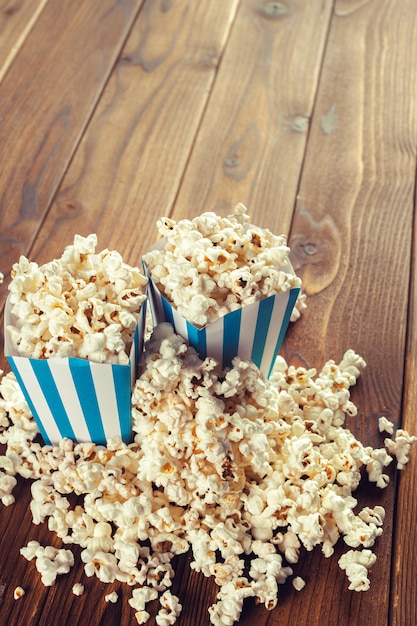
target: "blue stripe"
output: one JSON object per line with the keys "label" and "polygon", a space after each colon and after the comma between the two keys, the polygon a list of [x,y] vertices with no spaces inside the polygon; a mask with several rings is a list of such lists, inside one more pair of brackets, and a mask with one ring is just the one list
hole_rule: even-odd
{"label": "blue stripe", "polygon": [[106,438],[102,424],[100,411],[95,391],[94,383],[89,365],[87,361],[74,358],[69,358],[69,363],[70,369],[78,396],[90,435],[92,441],[98,444],[106,444]]}
{"label": "blue stripe", "polygon": [[299,294],[300,290],[299,288],[294,288],[290,290],[289,297],[286,309],[282,323],[280,332],[275,349],[273,358],[267,377],[270,378],[275,362],[276,358],[280,349],[286,332],[289,324],[292,312]]}
{"label": "blue stripe", "polygon": [[242,310],[241,308],[240,308],[224,316],[223,325],[223,351],[222,368],[230,366],[233,358],[238,354],[239,339],[240,335]]}
{"label": "blue stripe", "polygon": [[134,348],[136,355],[139,355],[139,333],[142,333],[142,337],[143,335],[143,329],[144,323],[143,325],[143,319],[138,321],[141,322],[141,328],[139,328],[139,322],[137,325],[135,330],[134,339]]}
{"label": "blue stripe", "polygon": [[271,316],[274,306],[275,296],[271,296],[259,301],[259,307],[258,312],[251,358],[258,368],[260,367],[262,360],[266,339],[268,333]]}
{"label": "blue stripe", "polygon": [[34,418],[39,430],[43,440],[48,445],[52,445],[50,440],[44,428],[41,420],[31,400],[30,395],[27,390],[25,385],[13,358],[14,357],[8,356],[7,358],[9,362],[14,373],[18,383],[25,397],[25,399]]}
{"label": "blue stripe", "polygon": [[160,295],[164,316],[164,320],[158,320],[158,322],[165,321],[170,322],[172,325],[175,332],[175,325],[174,318],[171,305],[168,302],[162,295]]}
{"label": "blue stripe", "polygon": [[130,443],[131,441],[132,432],[131,421],[131,393],[130,378],[127,374],[126,366],[118,365],[112,365],[112,371],[116,394],[121,435],[122,439],[124,443]]}
{"label": "blue stripe", "polygon": [[205,359],[207,356],[207,342],[206,327],[205,327],[199,330],[199,354],[201,359]]}
{"label": "blue stripe", "polygon": [[73,440],[76,438],[69,419],[49,367],[49,363],[45,360],[40,360],[30,359],[30,363],[42,389],[44,395],[62,437],[67,437]]}
{"label": "blue stripe", "polygon": [[188,338],[188,342],[198,353],[201,359],[204,360],[206,356],[207,352],[206,345],[206,332],[205,328],[199,329],[197,328],[188,321],[186,321],[187,334]]}

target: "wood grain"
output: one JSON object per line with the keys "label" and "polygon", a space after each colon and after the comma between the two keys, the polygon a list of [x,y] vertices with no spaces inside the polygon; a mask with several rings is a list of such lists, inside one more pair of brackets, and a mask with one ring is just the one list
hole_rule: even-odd
{"label": "wood grain", "polygon": [[[78,3],[65,0],[0,1],[0,270],[7,274],[21,252],[40,263],[60,254],[76,233],[97,232],[100,247],[118,248],[128,262],[139,265],[142,253],[156,238],[155,220],[161,216],[190,217],[208,209],[226,214],[239,200],[248,205],[254,222],[290,236],[293,264],[304,281],[309,307],[299,322],[291,326],[282,352],[289,361],[319,368],[329,357],[339,361],[347,347],[356,349],[369,364],[351,395],[360,412],[346,424],[363,443],[382,447],[384,436],[378,433],[377,418],[382,414],[415,433],[416,365],[415,319],[417,267],[414,211],[417,134],[417,7],[414,0],[314,0],[193,2],[189,0],[106,0]],[[365,483],[357,492],[359,506],[382,504],[387,512],[383,534],[375,548],[378,559],[370,574],[371,589],[363,594],[347,591],[348,583],[336,560],[347,548],[339,543],[332,558],[326,559],[316,550],[304,554],[293,570],[308,583],[300,594],[288,583],[280,587],[278,607],[271,612],[248,600],[238,625],[279,626],[411,626],[417,622],[416,462],[414,454],[403,476],[390,466],[391,485],[383,492]],[[62,546],[45,525],[31,524],[29,481],[19,480],[14,506],[0,508],[0,624],[16,625],[134,626],[137,622],[128,603],[132,589],[119,583],[107,585],[85,575],[77,547],[75,568],[45,589],[34,566],[19,555],[19,548],[31,540]],[[177,626],[211,626],[207,610],[217,594],[214,582],[190,570],[189,555],[176,559],[173,588],[184,607]],[[85,584],[85,595],[76,598],[70,591],[75,581]],[[23,600],[13,601],[13,589],[19,584],[27,591]],[[105,595],[115,589],[120,597],[116,604],[106,603]],[[156,625],[157,603],[151,604],[149,626]],[[2,310],[8,279],[0,293]],[[0,352],[0,368],[6,363]]]}
{"label": "wood grain", "polygon": [[206,113],[194,146],[175,205],[174,217],[179,218],[207,210],[214,210],[225,215],[240,201],[249,208],[253,221],[276,232],[288,234],[304,155],[332,6],[332,2],[306,2],[300,0],[284,3],[273,3],[260,0],[244,0],[239,9],[235,26],[223,58]]}
{"label": "wood grain", "polygon": [[[416,577],[417,549],[416,524],[417,510],[417,460],[415,454],[410,454],[410,461],[406,472],[402,473],[399,479],[397,500],[395,514],[394,548],[393,559],[390,622],[391,626],[400,626],[417,623],[417,592],[415,583]],[[414,234],[413,242],[413,250],[410,279],[410,295],[407,330],[407,344],[406,349],[404,397],[402,427],[412,435],[417,435],[416,407],[417,403],[417,382],[416,378],[417,366],[416,316],[417,306],[417,241]],[[414,221],[414,233],[416,225]]]}
{"label": "wood grain", "polygon": [[[346,3],[336,3],[313,118],[290,240],[295,263],[309,293],[307,313],[289,336],[286,348],[287,358],[320,367],[327,358],[340,359],[347,348],[354,348],[366,359],[368,367],[352,396],[359,409],[358,417],[348,425],[362,441],[377,447],[383,444],[383,436],[378,433],[377,416],[384,415],[400,424],[409,274],[414,196],[416,124],[413,120],[417,85],[413,71],[405,70],[416,52],[413,38],[416,22],[412,3],[404,3],[400,9],[388,2]],[[332,601],[330,624],[385,624],[389,601],[391,547],[395,498],[395,471],[391,468],[392,487],[379,495],[376,489],[364,490],[359,501],[380,501],[387,511],[384,534],[377,546],[378,561],[372,571],[370,592],[365,594],[343,591]],[[317,587],[321,589],[332,574],[334,589],[340,574],[332,566],[317,560]],[[327,617],[325,603],[313,621],[305,612],[296,624],[319,624]],[[316,590],[312,587],[303,591],[303,606],[309,606]],[[405,21],[403,10],[410,18]]]}
{"label": "wood grain", "polygon": [[[2,110],[2,122],[0,126],[0,153],[3,159],[0,174],[1,203],[0,224],[0,264],[5,275],[20,255],[28,253],[58,186],[76,148],[141,4],[141,0],[110,0],[79,3],[50,0],[26,39],[19,53],[19,63],[11,66],[0,85],[0,99]],[[58,38],[49,36],[54,32],[60,33]]]}
{"label": "wood grain", "polygon": [[33,251],[34,258],[44,261],[51,250],[57,252],[63,241],[71,242],[76,231],[84,235],[96,231],[101,246],[119,249],[128,262],[140,264],[141,256],[157,237],[156,219],[169,213],[181,183],[183,174],[212,86],[238,3],[230,0],[215,5],[180,0],[166,3],[146,2],[117,63],[89,127],[60,187]]}
{"label": "wood grain", "polygon": [[[73,159],[34,245],[31,258],[43,262],[59,254],[76,233],[97,232],[101,245],[118,248],[129,262],[139,263],[145,245],[155,239],[155,220],[173,203],[215,75],[238,2],[226,2],[211,9],[201,4],[180,1],[175,3],[146,3],[130,35],[88,128]],[[51,542],[51,535],[43,528],[35,529],[29,525],[26,532],[19,533],[19,539],[5,549],[4,559],[14,558],[17,568],[8,571],[7,587],[0,613],[11,624],[31,623],[90,624],[118,624],[125,626],[136,624],[134,613],[128,603],[132,590],[121,585],[104,585],[95,579],[86,579],[79,558],[75,569],[49,590],[42,586],[32,564],[26,564],[18,555],[19,544],[24,545],[29,539],[41,536],[46,544]],[[215,590],[213,582],[191,573],[185,559],[179,562],[173,590],[178,586],[193,625],[206,624],[210,595],[214,602]],[[17,584],[27,585],[33,603],[16,605],[11,592]],[[67,592],[78,579],[86,585],[86,593],[78,599]],[[121,597],[116,605],[106,605],[103,596],[114,588]],[[19,499],[19,505],[9,510],[14,519],[25,512],[25,499]],[[194,603],[199,594],[203,594],[208,605]],[[64,593],[64,603],[53,602]]]}
{"label": "wood grain", "polygon": [[49,0],[0,0],[0,83],[6,73],[40,15]]}

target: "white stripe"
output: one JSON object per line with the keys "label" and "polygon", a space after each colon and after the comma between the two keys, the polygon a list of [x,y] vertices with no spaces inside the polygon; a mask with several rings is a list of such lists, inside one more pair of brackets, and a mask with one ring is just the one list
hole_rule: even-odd
{"label": "white stripe", "polygon": [[86,421],[78,396],[69,365],[69,359],[54,359],[54,363],[50,363],[50,370],[58,390],[59,394],[72,427],[76,440],[80,442],[87,442],[91,441],[91,437],[87,425]]}
{"label": "white stripe", "polygon": [[174,320],[176,334],[180,335],[187,343],[188,339],[188,334],[186,320],[179,312],[170,305],[170,306]]}
{"label": "white stripe", "polygon": [[[137,360],[135,341],[135,336],[132,341],[131,351],[129,356],[130,374],[131,388],[134,385],[136,377],[136,358]],[[141,339],[139,335],[139,343]]]}
{"label": "white stripe", "polygon": [[45,398],[38,380],[28,358],[22,357],[14,357],[14,361],[36,411],[36,412],[49,439],[53,444],[58,442],[63,438],[56,424],[48,403]]}
{"label": "white stripe", "polygon": [[223,355],[224,329],[223,316],[214,322],[206,326],[206,341],[207,355],[216,359],[219,364],[220,368],[222,367]]}
{"label": "white stripe", "polygon": [[255,335],[257,318],[259,307],[259,302],[246,306],[242,308],[241,323],[241,332],[239,338],[239,344],[238,349],[239,355],[242,360],[249,360],[251,357]]}
{"label": "white stripe", "polygon": [[121,437],[121,433],[119,419],[119,413],[111,364],[103,364],[90,362],[90,367],[101,417],[104,432],[107,439],[117,437]]}
{"label": "white stripe", "polygon": [[262,361],[259,370],[267,377],[272,362],[277,341],[280,333],[290,294],[290,291],[278,293],[275,297],[274,306],[270,320],[270,323],[266,340]]}

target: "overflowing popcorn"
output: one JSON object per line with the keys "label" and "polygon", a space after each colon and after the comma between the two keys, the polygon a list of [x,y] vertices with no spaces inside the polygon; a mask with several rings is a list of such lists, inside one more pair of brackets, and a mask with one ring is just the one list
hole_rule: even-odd
{"label": "overflowing popcorn", "polygon": [[146,297],[144,291],[147,280],[139,270],[126,264],[118,252],[106,250],[96,252],[97,238],[94,233],[86,237],[75,235],[73,244],[67,247],[60,258],[40,266],[23,256],[12,267],[9,298],[13,323],[6,327],[14,351],[21,356],[39,359],[58,357],[77,357],[101,363],[127,364],[129,351],[135,330],[141,306]]}
{"label": "overflowing popcorn", "polygon": [[[79,545],[85,574],[107,583],[120,582],[132,587],[130,603],[138,624],[147,623],[158,599],[157,625],[174,624],[181,610],[180,600],[170,590],[174,576],[173,557],[191,551],[191,568],[214,579],[219,588],[216,601],[208,610],[213,626],[230,626],[239,619],[245,598],[251,597],[271,610],[277,605],[279,585],[292,578],[294,588],[301,591],[305,582],[293,573],[303,549],[309,551],[319,546],[325,557],[331,557],[340,538],[350,549],[338,560],[349,581],[349,589],[364,591],[370,586],[369,573],[377,558],[371,549],[382,532],[385,512],[382,506],[366,507],[356,512],[358,501],[353,495],[362,478],[361,468],[367,469],[367,478],[383,488],[389,483],[382,472],[395,455],[400,470],[408,460],[410,447],[417,439],[400,429],[384,442],[387,449],[363,446],[345,426],[346,418],[358,414],[349,392],[366,363],[350,349],[339,364],[329,360],[321,371],[290,366],[279,356],[272,376],[267,381],[252,363],[235,358],[233,367],[220,376],[215,373],[216,362],[209,358],[204,360],[164,323],[156,328],[146,346],[140,374],[132,394],[135,440],[128,445],[113,439],[105,446],[62,440],[59,446],[43,446],[36,442],[37,431],[13,374],[4,375],[0,383],[0,442],[7,447],[0,461],[2,476],[32,478],[32,512],[34,523],[46,522],[64,546]],[[42,546],[31,540],[21,553],[29,560],[34,559],[45,585],[54,584],[57,575],[69,570],[74,561],[70,550]],[[77,504],[71,508],[70,493],[78,495]]]}
{"label": "overflowing popcorn", "polygon": [[[239,203],[229,217],[221,217],[212,212],[206,212],[191,220],[184,219],[177,222],[166,217],[157,221],[159,232],[163,239],[163,246],[149,251],[143,257],[151,278],[161,292],[187,320],[199,327],[203,326],[234,310],[272,295],[301,286],[301,280],[294,274],[288,260],[289,250],[284,235],[277,236],[267,229],[249,224],[249,216],[244,205]],[[305,297],[303,293],[298,299],[293,314],[293,320],[297,319],[305,305]]]}

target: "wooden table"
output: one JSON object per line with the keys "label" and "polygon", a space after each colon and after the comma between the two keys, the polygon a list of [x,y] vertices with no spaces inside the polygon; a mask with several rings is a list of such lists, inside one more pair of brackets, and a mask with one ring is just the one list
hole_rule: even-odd
{"label": "wooden table", "polygon": [[[210,209],[225,215],[239,200],[248,206],[253,222],[289,236],[293,261],[308,296],[308,310],[289,332],[282,352],[289,362],[320,368],[329,357],[339,361],[348,347],[362,355],[369,365],[351,395],[360,412],[349,424],[362,443],[382,446],[376,419],[382,414],[415,434],[417,390],[415,325],[416,281],[414,220],[417,134],[417,6],[415,0],[200,0],[71,0],[0,0],[0,269],[5,274],[0,303],[3,310],[11,266],[22,254],[41,263],[60,255],[75,234],[98,234],[99,246],[119,249],[127,262],[138,265],[142,254],[157,237],[156,219],[167,214],[178,220]],[[328,560],[317,550],[303,555],[295,570],[308,583],[300,594],[289,584],[281,587],[279,605],[271,612],[248,601],[240,625],[414,626],[417,622],[417,460],[415,452],[402,476],[390,465],[391,484],[384,491],[364,486],[360,498],[387,508],[384,532],[375,549],[378,559],[371,573],[371,589],[363,594],[347,590],[348,582],[337,564],[342,547]],[[78,551],[76,567],[49,589],[42,586],[33,564],[19,556],[19,548],[33,538],[46,545],[55,539],[46,527],[31,524],[29,483],[19,479],[14,506],[0,508],[0,623],[11,625],[131,626],[137,622],[128,601],[132,589],[120,584],[106,585],[83,575]],[[179,559],[174,587],[184,606],[180,626],[208,626],[207,608],[216,595],[215,583],[189,570],[189,557]],[[87,592],[79,598],[71,593],[72,584],[83,578]],[[114,588],[120,593],[119,602],[107,604],[102,597]],[[25,587],[26,595],[19,602],[12,599],[15,586]],[[9,369],[1,353],[0,366]]]}

